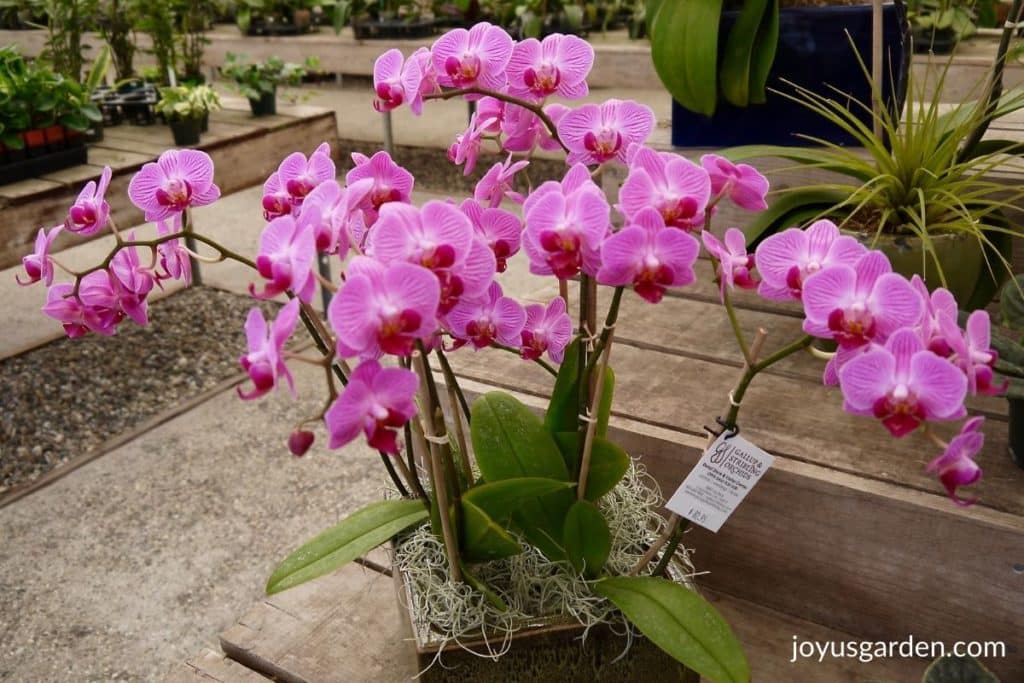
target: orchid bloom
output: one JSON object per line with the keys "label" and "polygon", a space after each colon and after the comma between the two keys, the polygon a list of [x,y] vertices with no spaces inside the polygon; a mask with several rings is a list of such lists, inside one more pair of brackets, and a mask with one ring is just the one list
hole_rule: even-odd
{"label": "orchid bloom", "polygon": [[687,231],[698,231],[704,226],[705,212],[711,191],[711,184],[707,173],[699,166],[676,154],[660,153],[647,147],[638,145],[630,150],[628,172],[619,194],[620,210],[629,220],[648,207],[656,208],[661,217],[664,225]]}
{"label": "orchid bloom", "polygon": [[503,295],[500,285],[493,281],[483,297],[472,299],[464,299],[453,307],[446,317],[453,336],[458,340],[457,347],[469,341],[475,349],[483,348],[497,342],[505,346],[518,347],[526,318],[526,314],[522,306],[514,300]]}
{"label": "orchid bloom", "polygon": [[78,294],[78,298],[82,305],[85,324],[92,331],[105,336],[114,335],[116,326],[123,318],[125,314],[121,307],[120,297],[114,287],[109,270],[99,270],[88,274],[82,278]]}
{"label": "orchid bloom", "polygon": [[464,176],[470,175],[475,168],[477,159],[479,155],[485,130],[495,122],[491,119],[482,119],[478,111],[472,117],[466,130],[462,133],[457,135],[454,143],[448,149],[448,159],[456,165],[464,165]]}
{"label": "orchid bloom", "polygon": [[768,180],[753,167],[745,164],[735,164],[718,155],[710,154],[701,156],[701,164],[708,173],[711,181],[713,196],[718,197],[728,196],[737,206],[750,211],[761,211],[767,208],[765,196],[769,188]]}
{"label": "orchid bloom", "polygon": [[357,153],[351,153],[355,166],[346,175],[346,185],[351,186],[363,179],[372,179],[372,185],[357,206],[363,211],[366,226],[370,227],[375,223],[379,211],[382,205],[389,202],[410,202],[414,179],[411,173],[394,162],[386,151],[380,151],[370,157]]}
{"label": "orchid bloom", "polygon": [[334,180],[336,173],[335,165],[331,157],[330,146],[325,142],[320,145],[308,158],[300,152],[296,152],[289,155],[281,162],[276,173],[281,185],[289,197],[293,213],[297,212],[305,197],[319,184],[330,180]]}
{"label": "orchid bloom", "polygon": [[968,384],[968,390],[971,394],[996,395],[1003,393],[1008,385],[1008,380],[998,385],[993,385],[994,373],[994,365],[999,353],[990,348],[991,340],[991,328],[989,314],[984,310],[973,311],[969,316],[964,330],[960,329],[956,321],[956,308],[952,315],[940,313],[938,317],[942,334],[952,353],[949,360],[965,374]]}
{"label": "orchid bloom", "polygon": [[372,106],[379,112],[391,111],[408,101],[412,112],[417,115],[421,114],[423,101],[420,86],[423,79],[422,71],[418,59],[405,60],[400,50],[391,48],[379,56],[375,61],[373,71],[374,89],[377,96]]}
{"label": "orchid bloom", "polygon": [[804,282],[802,298],[806,317],[803,326],[805,333],[819,337],[834,339],[842,349],[853,349],[873,342],[882,343],[897,329],[916,325],[920,319],[923,307],[921,298],[910,283],[900,275],[891,272],[891,266],[885,255],[877,251],[868,251],[852,265],[842,264],[833,265],[811,276]]}
{"label": "orchid bloom", "polygon": [[975,503],[977,499],[964,499],[957,496],[957,487],[974,484],[982,478],[982,470],[973,459],[984,445],[984,435],[981,431],[984,417],[975,417],[966,421],[958,435],[951,440],[943,453],[928,464],[926,471],[936,474],[946,489],[949,496],[957,505],[966,507]]}
{"label": "orchid bloom", "polygon": [[486,96],[477,101],[476,109],[476,113],[482,123],[481,128],[485,134],[496,135],[501,132],[508,104],[501,100],[490,96]]}
{"label": "orchid bloom", "polygon": [[290,196],[276,170],[268,177],[263,186],[263,194],[261,202],[264,218],[268,222],[276,218],[287,215],[292,215],[294,207]]}
{"label": "orchid bloom", "polygon": [[709,253],[717,262],[717,276],[720,286],[720,295],[724,301],[726,290],[738,287],[744,289],[753,289],[758,285],[753,275],[754,256],[747,254],[744,234],[738,228],[729,228],[724,235],[724,242],[719,240],[713,234],[706,230],[701,233],[702,242]]}
{"label": "orchid bloom", "polygon": [[396,261],[387,266],[369,257],[357,256],[349,264],[344,285],[332,299],[328,309],[328,319],[337,336],[337,351],[340,358],[354,357],[373,358],[385,353],[403,356],[410,355],[416,340],[429,340],[437,329],[437,312],[440,296],[440,285],[436,276],[424,267],[401,261]]}
{"label": "orchid bloom", "polygon": [[105,166],[101,174],[98,185],[96,181],[89,181],[82,190],[69,210],[68,216],[65,220],[64,226],[68,231],[85,236],[90,236],[98,233],[106,227],[110,214],[110,206],[104,198],[111,179],[112,173],[109,166]]}
{"label": "orchid bloom", "polygon": [[520,348],[522,358],[528,360],[538,359],[546,352],[551,360],[560,364],[564,357],[564,352],[573,335],[573,322],[567,312],[565,300],[556,296],[546,307],[541,304],[530,304],[525,308],[526,318],[522,331]]}
{"label": "orchid bloom", "polygon": [[568,279],[582,271],[589,275],[596,275],[601,265],[600,252],[601,244],[609,230],[609,206],[603,193],[592,185],[583,185],[567,195],[559,188],[546,190],[530,206],[525,219],[524,248],[530,260],[530,272],[540,275],[554,274],[558,279]]}
{"label": "orchid bloom", "polygon": [[372,185],[372,179],[364,179],[344,189],[334,180],[321,183],[306,198],[300,218],[307,217],[306,211],[315,211],[317,218],[314,223],[315,244],[317,251],[344,256],[349,249],[362,221],[361,213],[358,209],[358,204],[369,190]]}
{"label": "orchid bloom", "polygon": [[[919,326],[923,341],[928,349],[943,357],[949,357],[953,352],[941,322],[943,315],[952,321],[956,321],[958,317],[958,306],[953,295],[949,290],[939,287],[930,294],[924,282],[916,273],[911,279],[911,284],[918,293],[924,306],[923,312]],[[953,337],[959,338],[961,334],[957,327]]]}
{"label": "orchid bloom", "polygon": [[[509,104],[505,108],[504,116],[501,124],[501,131],[507,136],[501,145],[505,151],[528,153],[538,147],[547,151],[556,151],[561,149],[560,143],[553,138],[552,133],[539,117],[533,112],[517,105]],[[543,107],[543,111],[556,126],[571,108],[561,104],[553,103]]]}
{"label": "orchid bloom", "polygon": [[[122,248],[112,259],[109,267],[110,281],[117,296],[120,309],[140,325],[148,325],[148,318],[146,298],[156,282],[154,276],[147,267],[142,266],[137,247]],[[134,240],[134,234],[128,233],[128,240]]]}
{"label": "orchid bloom", "polygon": [[878,417],[894,437],[901,437],[909,433],[925,421],[958,419],[965,414],[964,401],[967,389],[967,381],[963,373],[953,365],[925,348],[918,334],[910,328],[903,328],[894,332],[883,347],[878,346],[849,360],[839,370],[839,382],[844,398],[844,409],[853,414]]}
{"label": "orchid bloom", "polygon": [[477,235],[481,237],[494,254],[496,261],[496,270],[499,274],[507,269],[507,260],[521,249],[521,241],[522,225],[518,217],[512,213],[499,208],[485,208],[474,199],[465,199],[460,206],[461,211],[469,218]]}
{"label": "orchid bloom", "polygon": [[133,204],[144,212],[146,221],[156,221],[178,216],[187,208],[211,204],[220,197],[220,189],[213,181],[214,169],[212,160],[205,152],[189,149],[171,149],[162,153],[155,162],[146,163],[133,177],[129,183],[128,194]]}
{"label": "orchid bloom", "polygon": [[678,230],[666,228],[658,211],[650,207],[637,213],[630,224],[604,241],[601,247],[601,267],[597,274],[598,283],[616,286],[632,286],[641,297],[652,303],[659,303],[667,288],[685,286],[695,281],[693,266],[699,254],[700,246],[694,237]]}
{"label": "orchid bloom", "polygon": [[245,393],[240,386],[236,388],[239,397],[246,401],[263,396],[276,386],[282,378],[287,382],[294,398],[296,394],[293,378],[282,357],[284,344],[294,331],[298,318],[300,302],[296,299],[292,299],[282,308],[268,330],[267,322],[259,308],[250,309],[245,325],[248,347],[248,353],[240,357],[240,364],[249,375],[253,383],[253,389]]}
{"label": "orchid bloom", "polygon": [[547,36],[541,41],[531,37],[515,44],[508,64],[509,94],[540,101],[553,94],[566,99],[579,99],[588,95],[589,89],[586,80],[593,65],[594,51],[588,42],[576,36],[556,33]]}
{"label": "orchid bloom", "polygon": [[53,263],[49,255],[49,251],[54,241],[62,230],[61,225],[48,230],[41,228],[38,232],[34,244],[34,251],[21,259],[27,279],[23,281],[18,274],[14,275],[18,285],[25,286],[41,281],[48,287],[52,284],[54,273]]}
{"label": "orchid bloom", "polygon": [[61,323],[67,336],[73,338],[84,336],[90,331],[90,325],[86,319],[87,310],[78,298],[70,296],[74,287],[69,283],[58,283],[49,288],[47,292],[47,301],[41,310],[45,315]]}
{"label": "orchid bloom", "polygon": [[513,190],[513,181],[515,174],[529,165],[529,161],[523,160],[513,162],[511,153],[504,162],[499,162],[493,165],[478,182],[474,190],[474,197],[478,202],[485,203],[492,207],[498,207],[503,199],[507,198],[517,203],[523,204],[524,199],[523,195]]}
{"label": "orchid bloom", "polygon": [[[188,251],[181,239],[173,239],[160,243],[157,247],[162,271],[158,276],[157,280],[169,278],[182,280],[185,286],[191,286],[191,259]],[[157,236],[165,236],[177,231],[165,221],[157,221]]]}
{"label": "orchid bloom", "polygon": [[417,375],[409,369],[394,367],[382,367],[377,360],[370,359],[362,362],[351,374],[347,385],[325,414],[324,419],[330,437],[329,448],[340,448],[355,439],[362,430],[370,446],[380,451],[394,455],[400,454],[396,432],[418,413],[414,399],[418,385]]}
{"label": "orchid bloom", "polygon": [[801,299],[804,281],[812,275],[832,265],[841,264],[853,266],[867,249],[853,237],[840,234],[839,228],[829,220],[818,220],[805,230],[793,228],[772,235],[763,241],[756,250],[755,261],[762,280],[757,291],[759,295],[770,300],[783,301]]}
{"label": "orchid bloom", "polygon": [[370,235],[367,248],[372,257],[386,264],[396,261],[404,261],[424,267],[436,275],[441,286],[439,312],[445,315],[462,297],[473,298],[483,296],[494,276],[496,265],[495,258],[487,246],[476,236],[470,221],[458,208],[446,202],[432,200],[425,203],[421,209],[409,204],[390,204],[383,207],[378,221]]}
{"label": "orchid bloom", "polygon": [[557,126],[559,136],[568,149],[567,164],[581,162],[588,165],[601,164],[615,159],[624,164],[627,160],[626,153],[632,144],[643,144],[655,126],[654,112],[648,107],[631,100],[610,99],[601,104],[586,104],[565,114]]}
{"label": "orchid bloom", "polygon": [[282,216],[268,223],[261,234],[259,252],[255,263],[259,274],[268,281],[262,292],[257,292],[254,284],[250,284],[249,291],[252,296],[262,299],[269,299],[289,290],[306,303],[310,302],[315,290],[316,280],[312,273],[316,256],[314,225],[320,221],[318,211],[308,210],[297,220],[290,216]]}
{"label": "orchid bloom", "polygon": [[468,30],[460,28],[449,31],[437,39],[431,49],[432,61],[439,85],[461,89],[476,86],[492,90],[502,90],[506,84],[506,71],[513,49],[513,40],[503,28],[480,21]]}

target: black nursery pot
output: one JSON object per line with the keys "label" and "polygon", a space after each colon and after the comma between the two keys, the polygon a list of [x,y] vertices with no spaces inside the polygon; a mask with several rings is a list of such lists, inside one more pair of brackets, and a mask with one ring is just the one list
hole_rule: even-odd
{"label": "black nursery pot", "polygon": [[[850,96],[848,109],[855,111],[870,129],[870,110],[865,111],[853,102],[871,103],[871,82],[856,59],[854,48],[868,66],[871,62],[872,5],[789,8],[780,11],[778,48],[767,86],[788,94],[794,91],[784,80],[836,99],[840,96],[829,85]],[[819,114],[783,96],[768,91],[765,104],[736,107],[721,99],[712,118],[689,111],[674,101],[672,112],[672,144],[681,147],[725,147],[752,144],[811,145],[794,135],[803,134],[845,145],[856,144],[855,140]],[[890,4],[883,7],[883,62],[886,66],[883,87],[886,102],[891,111],[897,111],[906,96],[906,75],[910,59],[909,28],[903,6]],[[722,14],[719,39],[720,63],[728,35],[739,14],[731,12]]]}
{"label": "black nursery pot", "polygon": [[947,55],[953,52],[958,42],[957,32],[951,28],[943,29],[914,29],[912,33],[913,39],[913,52],[918,53],[931,53],[939,55]]}
{"label": "black nursery pot", "polygon": [[252,114],[257,117],[261,116],[276,115],[276,91],[268,93],[262,93],[258,99],[249,98],[249,101]]}
{"label": "black nursery pot", "polygon": [[173,120],[168,123],[172,131],[175,145],[180,147],[196,145],[199,143],[202,124],[202,120],[198,118],[189,119]]}
{"label": "black nursery pot", "polygon": [[1008,402],[1009,409],[1008,422],[1009,435],[1008,442],[1008,449],[1011,457],[1016,465],[1024,470],[1024,398],[1018,399],[1010,398]]}

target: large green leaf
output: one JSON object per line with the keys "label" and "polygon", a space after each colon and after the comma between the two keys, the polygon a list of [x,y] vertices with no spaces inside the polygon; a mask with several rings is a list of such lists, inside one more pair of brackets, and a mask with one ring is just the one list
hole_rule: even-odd
{"label": "large green leaf", "polygon": [[[616,444],[601,437],[594,437],[584,498],[594,502],[613,489],[621,480],[628,469],[630,460],[628,454]],[[578,456],[579,435],[575,432],[562,432],[554,435],[566,459],[574,464]]]}
{"label": "large green leaf", "polygon": [[323,532],[288,556],[275,570],[269,579],[266,588],[267,595],[277,593],[328,573],[384,543],[403,530],[421,523],[428,517],[428,511],[421,500],[385,500],[367,506],[354,513],[335,526]]}
{"label": "large green leaf", "polygon": [[725,620],[713,606],[692,590],[665,579],[647,576],[622,576],[603,579],[595,583],[592,590],[609,599],[652,642],[677,660],[715,683],[747,683],[751,678],[749,665],[740,643]]}
{"label": "large green leaf", "polygon": [[[578,351],[580,342],[576,340],[566,348],[564,359],[560,367],[544,421],[546,427],[552,433],[576,431],[579,427],[578,414]],[[596,433],[600,436],[606,436],[614,394],[615,378],[612,368],[608,366],[605,373],[605,383],[602,393],[601,402],[597,412],[598,418]]]}
{"label": "large green leaf", "polygon": [[[471,438],[478,466],[485,481],[490,482],[526,477],[538,477],[569,482],[569,473],[556,442],[540,420],[522,403],[510,395],[502,392],[491,392],[479,398],[472,407]],[[572,501],[572,495],[568,490],[532,500],[523,500],[513,516],[526,537],[550,559],[561,560],[564,554],[559,544],[565,514]]]}
{"label": "large green leaf", "polygon": [[462,557],[468,562],[485,562],[518,554],[523,550],[517,541],[485,512],[471,502],[462,499],[462,535],[460,547]]}
{"label": "large green leaf", "polygon": [[949,655],[937,659],[930,664],[923,677],[922,683],[999,683],[999,679],[976,659],[972,657]]}
{"label": "large green leaf", "polygon": [[1000,304],[1004,325],[1018,331],[1024,331],[1024,275],[1017,275],[1003,286],[1000,296]]}
{"label": "large green leaf", "polygon": [[573,482],[539,477],[523,477],[496,481],[475,486],[464,492],[462,499],[472,503],[493,518],[498,520],[506,518],[513,513],[524,500],[532,500],[562,490],[568,490],[574,486]]}
{"label": "large green leaf", "polygon": [[717,80],[718,39],[722,0],[675,0],[662,2],[649,29],[652,59],[658,76],[669,92],[680,104],[689,110],[709,116],[715,112],[718,97]]}
{"label": "large green leaf", "polygon": [[[756,60],[767,61],[769,68],[774,58],[774,43],[766,54],[761,34],[771,32],[771,24],[774,18],[776,42],[778,18],[774,0],[745,0],[726,41],[719,77],[723,97],[732,104],[739,107],[746,107],[753,101],[764,101],[764,80],[756,84],[754,66],[762,66]],[[761,78],[762,70],[757,70],[756,77]],[[767,78],[767,70],[762,73]]]}
{"label": "large green leaf", "polygon": [[577,572],[583,573],[592,578],[598,576],[603,568],[611,549],[611,537],[607,522],[598,508],[591,502],[579,499],[569,510],[566,516],[563,532],[563,543],[568,560]]}
{"label": "large green leaf", "polygon": [[749,249],[753,249],[766,238],[787,228],[795,226],[794,216],[806,219],[808,213],[813,216],[834,206],[846,198],[843,194],[835,191],[811,188],[790,191],[773,200],[767,209],[759,213],[742,228]]}
{"label": "large green leaf", "polygon": [[777,50],[779,33],[779,0],[769,0],[769,6],[756,36],[750,70],[750,102],[756,104],[762,104],[766,102],[766,88]]}

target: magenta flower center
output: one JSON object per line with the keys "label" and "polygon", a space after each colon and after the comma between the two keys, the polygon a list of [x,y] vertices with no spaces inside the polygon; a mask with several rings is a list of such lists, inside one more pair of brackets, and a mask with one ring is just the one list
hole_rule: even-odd
{"label": "magenta flower center", "polygon": [[384,317],[378,332],[378,341],[381,348],[386,353],[402,356],[408,356],[412,350],[414,339],[410,334],[420,327],[422,318],[418,312],[410,309],[406,309],[401,312]]}
{"label": "magenta flower center", "polygon": [[583,143],[585,148],[601,163],[607,161],[615,156],[622,146],[623,142],[622,135],[617,131],[605,128],[596,133],[589,131],[584,135]]}
{"label": "magenta flower center", "polygon": [[548,253],[546,259],[556,277],[563,279],[575,276],[582,266],[581,240],[579,236],[573,232],[568,230],[557,231],[551,230],[546,230],[540,234],[540,245]]}
{"label": "magenta flower center", "polygon": [[448,57],[445,62],[445,71],[452,80],[456,87],[464,87],[470,85],[476,81],[481,69],[481,62],[478,56],[471,53],[464,53],[461,58],[457,57],[453,55]]}
{"label": "magenta flower center", "polygon": [[868,343],[876,335],[876,323],[871,313],[863,303],[858,302],[845,309],[835,309],[828,316],[828,327],[834,334],[835,340],[845,348],[855,348]]}
{"label": "magenta flower center", "polygon": [[290,213],[290,205],[286,197],[275,195],[266,195],[261,199],[265,217],[268,221],[272,218],[281,216]]}
{"label": "magenta flower center", "polygon": [[540,65],[537,69],[531,68],[526,69],[523,75],[524,81],[528,88],[536,94],[543,96],[549,95],[555,92],[560,82],[560,72],[556,65],[546,64]]}
{"label": "magenta flower center", "polygon": [[673,281],[674,273],[670,267],[657,261],[655,257],[649,257],[638,274],[634,277],[634,288],[637,293],[646,300],[652,303],[658,303],[662,298],[667,288]]}
{"label": "magenta flower center", "polygon": [[175,211],[179,211],[184,210],[188,206],[192,191],[191,185],[187,180],[180,178],[168,179],[165,183],[156,193],[156,199],[159,204]]}
{"label": "magenta flower center", "polygon": [[467,326],[467,335],[472,341],[476,348],[481,348],[490,344],[495,340],[497,333],[496,327],[493,322],[486,318],[469,322]]}
{"label": "magenta flower center", "polygon": [[422,253],[420,260],[420,264],[424,267],[431,270],[436,270],[449,268],[455,263],[455,250],[451,245],[445,244],[434,247],[427,247]]}
{"label": "magenta flower center", "polygon": [[538,331],[533,331],[524,329],[521,334],[522,343],[521,350],[521,355],[523,359],[530,360],[534,360],[541,357],[548,347],[546,337]]}
{"label": "magenta flower center", "polygon": [[74,228],[80,229],[91,226],[97,221],[98,215],[97,209],[94,202],[88,201],[72,206],[69,212],[70,219]]}
{"label": "magenta flower center", "polygon": [[315,180],[307,175],[303,175],[286,181],[286,190],[292,197],[303,198],[311,192],[316,186]]}
{"label": "magenta flower center", "polygon": [[895,437],[900,437],[914,430],[925,418],[924,411],[913,392],[904,384],[897,384],[887,395],[877,400],[873,406],[873,412],[876,418],[880,419]]}
{"label": "magenta flower center", "polygon": [[689,231],[698,225],[697,216],[699,207],[698,203],[693,197],[683,197],[675,200],[667,200],[661,203],[658,209],[666,225]]}
{"label": "magenta flower center", "polygon": [[382,204],[394,201],[399,201],[401,196],[398,190],[385,185],[376,186],[369,197],[374,209],[379,209]]}
{"label": "magenta flower center", "polygon": [[449,271],[440,271],[435,273],[439,280],[441,291],[438,311],[443,314],[450,312],[453,307],[457,304],[465,289],[462,279],[458,276],[453,274]]}
{"label": "magenta flower center", "polygon": [[378,406],[367,418],[366,432],[369,445],[378,450],[394,455],[398,455],[397,435],[396,428],[403,426],[406,420],[402,414],[395,410]]}
{"label": "magenta flower center", "polygon": [[378,111],[390,110],[398,107],[404,102],[404,90],[399,84],[385,83],[381,83],[377,85],[376,90],[378,101],[374,103],[375,107]]}

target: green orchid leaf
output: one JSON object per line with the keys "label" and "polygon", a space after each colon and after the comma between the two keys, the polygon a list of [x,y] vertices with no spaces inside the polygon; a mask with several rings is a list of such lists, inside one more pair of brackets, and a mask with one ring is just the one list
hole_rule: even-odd
{"label": "green orchid leaf", "polygon": [[778,45],[779,27],[779,0],[769,0],[769,4],[756,36],[750,68],[750,102],[754,104],[762,104],[766,102],[766,88],[771,70],[773,66]]}
{"label": "green orchid leaf", "polygon": [[658,76],[669,92],[683,107],[709,117],[715,113],[718,95],[717,80],[718,39],[722,0],[689,0],[683,1],[662,2],[649,26],[652,59]]}
{"label": "green orchid leaf", "polygon": [[477,485],[467,490],[463,495],[463,501],[469,501],[495,519],[504,519],[511,515],[524,500],[533,500],[555,492],[573,488],[574,482],[538,477],[522,477],[501,480]]}
{"label": "green orchid leaf", "polygon": [[[564,359],[560,367],[546,414],[544,423],[550,432],[554,433],[575,431],[579,428],[578,389],[578,359],[579,340],[575,340],[566,348]],[[615,378],[613,368],[607,367],[605,375],[605,384],[602,392],[601,403],[597,412],[598,422],[596,433],[600,436],[606,436],[614,394]]]}
{"label": "green orchid leaf", "polygon": [[[629,455],[618,445],[604,438],[595,436],[592,448],[588,475],[586,484],[585,499],[596,502],[618,484],[628,469],[630,461]],[[577,432],[560,432],[554,436],[566,460],[575,464],[579,451],[579,436]]]}
{"label": "green orchid leaf", "polygon": [[[569,482],[569,473],[556,442],[540,420],[522,403],[507,393],[491,392],[479,398],[472,407],[471,438],[478,466],[486,483],[532,476]],[[557,539],[561,538],[564,517],[572,501],[572,493],[567,490],[532,500],[523,500],[513,515],[514,520],[529,540],[552,560],[562,559],[563,552]]]}
{"label": "green orchid leaf", "polygon": [[[752,71],[755,53],[758,49],[758,38],[762,25],[768,21],[767,13],[770,4],[774,4],[774,0],[747,0],[743,4],[735,23],[729,33],[723,55],[719,78],[722,95],[729,102],[738,107],[747,107],[751,101],[752,89],[756,87],[752,80]],[[760,86],[760,95],[763,102],[764,94],[764,82]],[[770,54],[769,65],[775,54]],[[764,56],[758,54],[759,59]]]}
{"label": "green orchid leaf", "polygon": [[949,655],[937,659],[928,666],[922,679],[922,683],[999,683],[999,679],[976,659],[972,657]]}
{"label": "green orchid leaf", "polygon": [[811,188],[790,191],[773,200],[767,209],[759,213],[742,228],[749,249],[754,249],[762,241],[773,234],[798,225],[797,216],[803,219],[809,218],[834,206],[843,201],[844,195],[837,191]]}
{"label": "green orchid leaf", "polygon": [[421,500],[386,500],[369,505],[354,513],[335,526],[323,532],[288,556],[275,570],[269,579],[266,588],[267,595],[277,593],[328,573],[353,560],[391,539],[395,534],[423,522],[428,516],[428,511]]}
{"label": "green orchid leaf", "polygon": [[611,537],[607,522],[597,506],[587,500],[578,500],[569,510],[566,516],[563,532],[563,543],[568,560],[575,570],[592,578],[597,577],[603,568],[611,549]]}
{"label": "green orchid leaf", "polygon": [[714,607],[694,591],[665,579],[647,576],[622,576],[603,579],[595,583],[592,590],[607,598],[651,641],[678,661],[715,683],[748,683],[751,679],[750,668],[740,643],[726,621]]}
{"label": "green orchid leaf", "polygon": [[508,605],[495,590],[484,581],[475,575],[471,570],[464,562],[460,562],[463,578],[465,582],[484,595],[487,600],[495,607],[503,612],[508,610]]}
{"label": "green orchid leaf", "polygon": [[1000,299],[1000,305],[1004,324],[1014,330],[1024,331],[1024,292],[1024,275],[1017,275],[1006,283],[1001,292]]}
{"label": "green orchid leaf", "polygon": [[520,544],[485,512],[471,502],[463,499],[461,504],[462,512],[462,536],[460,540],[460,554],[468,562],[486,562],[518,554],[523,550]]}

